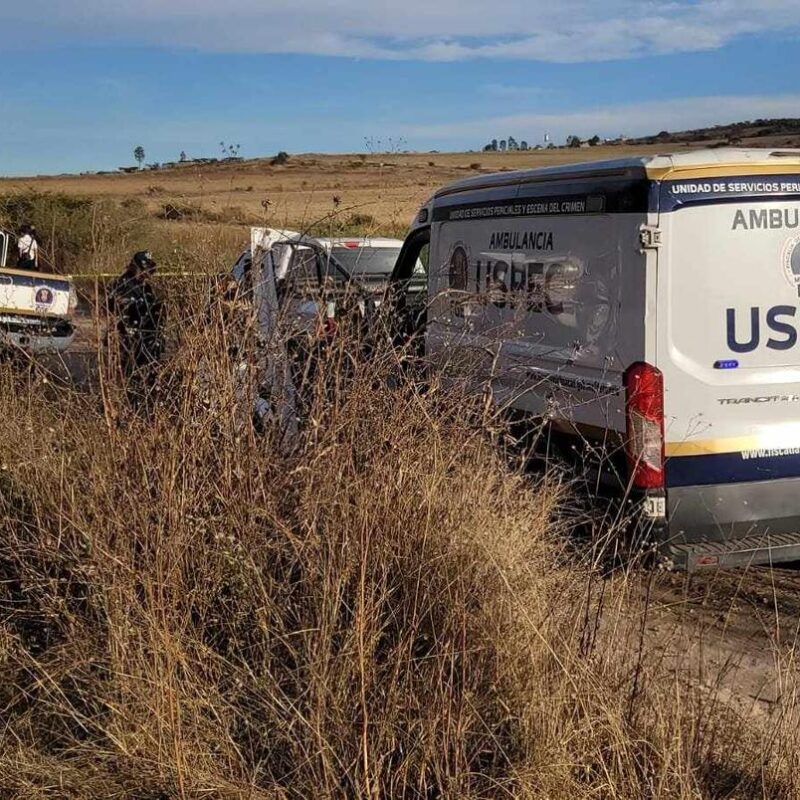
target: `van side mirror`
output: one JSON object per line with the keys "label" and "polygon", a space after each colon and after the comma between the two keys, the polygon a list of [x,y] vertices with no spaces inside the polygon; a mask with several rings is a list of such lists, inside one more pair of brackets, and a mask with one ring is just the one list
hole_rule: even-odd
{"label": "van side mirror", "polygon": [[7,260],[10,235],[4,231],[0,231],[0,268],[5,268],[7,264]]}

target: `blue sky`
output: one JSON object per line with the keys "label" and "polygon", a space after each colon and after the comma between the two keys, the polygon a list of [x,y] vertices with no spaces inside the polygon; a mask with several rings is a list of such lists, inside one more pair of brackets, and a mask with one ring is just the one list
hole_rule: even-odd
{"label": "blue sky", "polygon": [[136,5],[113,0],[30,0],[24,4],[0,0],[0,23],[4,30],[0,174],[28,174],[107,169],[132,162],[132,148],[141,143],[149,161],[175,160],[182,149],[193,156],[219,156],[219,141],[241,143],[241,155],[254,156],[285,150],[292,152],[364,151],[366,140],[404,140],[408,149],[479,149],[488,138],[511,135],[535,144],[547,131],[559,142],[568,134],[633,135],[766,116],[800,116],[800,0],[676,0],[666,3],[626,0],[497,0],[490,4],[476,0],[406,0],[403,4],[364,0],[225,0],[142,0]]}

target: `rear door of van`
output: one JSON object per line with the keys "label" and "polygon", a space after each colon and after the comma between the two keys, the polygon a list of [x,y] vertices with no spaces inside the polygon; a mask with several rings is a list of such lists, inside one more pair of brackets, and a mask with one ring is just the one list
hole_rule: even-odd
{"label": "rear door of van", "polygon": [[520,212],[516,202],[519,186],[515,181],[502,185],[454,194],[437,201],[433,211],[428,279],[428,304],[426,334],[426,350],[434,363],[448,375],[466,381],[474,388],[490,386],[500,369],[498,362],[499,348],[504,339],[503,301],[498,297],[489,298],[491,283],[502,283],[497,272],[487,268],[488,263],[483,254],[499,218]]}
{"label": "rear door of van", "polygon": [[732,541],[745,537],[775,545],[776,539],[800,532],[800,224],[800,165],[779,174],[725,174],[721,176],[664,180],[661,184],[659,225],[662,235],[658,272],[658,366],[664,374],[667,505],[670,534],[681,541]]}

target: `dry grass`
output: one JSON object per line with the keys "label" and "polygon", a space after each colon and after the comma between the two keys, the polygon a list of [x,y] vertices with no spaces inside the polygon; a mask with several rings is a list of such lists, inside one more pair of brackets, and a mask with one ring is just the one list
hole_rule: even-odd
{"label": "dry grass", "polygon": [[167,204],[189,212],[187,218],[232,224],[266,223],[279,226],[319,229],[334,211],[333,198],[339,198],[340,217],[355,213],[374,217],[380,233],[402,236],[419,205],[438,187],[449,181],[483,172],[537,167],[580,161],[657,153],[663,148],[641,146],[636,148],[620,147],[599,147],[590,149],[495,153],[371,154],[367,156],[305,154],[292,156],[286,165],[272,167],[267,159],[229,165],[187,166],[171,170],[130,174],[44,177],[0,180],[0,194],[42,192],[90,197],[119,203],[136,200],[149,215],[162,215]]}
{"label": "dry grass", "polygon": [[[0,797],[19,798],[479,798],[794,798],[800,793],[794,648],[773,651],[782,692],[766,722],[739,712],[725,697],[730,663],[715,666],[654,647],[648,576],[601,575],[564,541],[573,519],[571,491],[555,473],[534,477],[502,446],[504,429],[486,409],[454,388],[419,385],[381,346],[368,359],[348,336],[323,355],[305,397],[306,424],[291,448],[273,424],[257,435],[249,421],[253,385],[238,365],[255,362],[252,318],[206,303],[215,288],[203,275],[221,272],[247,240],[243,228],[218,222],[157,220],[146,201],[122,195],[78,205],[66,230],[58,226],[72,205],[46,199],[31,208],[66,244],[74,265],[93,273],[120,270],[130,250],[150,245],[166,268],[199,273],[196,281],[168,282],[170,351],[150,413],[132,411],[113,364],[105,364],[97,388],[54,386],[52,374],[0,363],[0,638]],[[360,211],[325,201],[314,220],[332,227]],[[432,155],[433,169],[410,157],[403,170],[448,169],[455,157]],[[603,528],[597,538],[613,543],[619,532]],[[380,215],[367,226],[390,224]],[[153,203],[168,202],[169,187]]]}
{"label": "dry grass", "polygon": [[[367,156],[307,154],[292,156],[285,165],[274,166],[266,159],[234,164],[191,165],[164,171],[121,174],[0,179],[0,226],[16,231],[23,222],[34,222],[44,239],[44,257],[59,271],[84,275],[121,271],[126,257],[136,250],[151,249],[166,270],[197,271],[198,251],[204,264],[215,258],[213,272],[227,266],[248,240],[247,225],[284,227],[322,235],[385,235],[403,238],[416,209],[442,184],[479,173],[656,153],[659,147],[597,147],[588,149],[495,153],[376,154]],[[207,246],[206,252],[196,246],[195,237],[199,235]]]}
{"label": "dry grass", "polygon": [[308,391],[307,422],[291,448],[272,425],[259,436],[248,423],[250,383],[237,376],[253,332],[247,316],[235,320],[216,306],[208,315],[173,312],[174,347],[149,414],[132,412],[113,368],[106,370],[100,395],[53,387],[38,373],[3,365],[0,390],[5,435],[0,441],[0,706],[4,723],[0,747],[1,796],[17,798],[595,798],[797,797],[798,746],[792,692],[768,729],[731,713],[714,691],[700,690],[679,667],[668,672],[644,643],[644,604],[626,581],[609,582],[567,556],[559,536],[569,489],[548,476],[532,478],[488,435],[484,408],[451,389],[419,384],[384,351],[365,359],[347,340],[323,353]]}

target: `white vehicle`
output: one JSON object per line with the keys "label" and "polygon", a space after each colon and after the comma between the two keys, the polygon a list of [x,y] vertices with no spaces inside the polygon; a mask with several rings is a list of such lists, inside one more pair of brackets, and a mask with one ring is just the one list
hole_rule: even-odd
{"label": "white vehicle", "polygon": [[60,352],[67,348],[74,338],[72,317],[77,305],[77,295],[70,277],[61,275],[15,269],[6,266],[10,237],[8,233],[0,230],[0,346],[32,353]]}
{"label": "white vehicle", "polygon": [[[313,332],[322,321],[327,328],[333,327],[344,309],[357,310],[365,319],[383,300],[393,269],[403,245],[402,240],[370,237],[320,238],[288,230],[254,227],[251,231],[251,243],[240,255],[232,270],[232,276],[239,288],[262,297],[275,295],[274,313],[278,312],[297,329]],[[420,262],[413,266],[411,285],[418,291],[425,287],[425,268]],[[258,268],[253,270],[252,252],[258,252]]]}
{"label": "white vehicle", "polygon": [[[259,420],[276,412],[288,437],[297,425],[297,396],[303,382],[303,374],[295,374],[297,365],[310,357],[309,345],[335,334],[342,318],[352,312],[361,322],[366,322],[372,309],[379,305],[403,244],[401,240],[381,238],[316,238],[295,231],[252,227],[249,246],[240,254],[231,272],[233,283],[228,282],[226,293],[252,307],[260,335],[258,347],[263,348],[262,357],[242,359],[237,380],[240,385],[254,384],[255,388],[253,418]],[[249,366],[252,362],[259,366],[251,374]],[[278,320],[288,324],[278,328]]]}
{"label": "white vehicle", "polygon": [[403,243],[398,239],[371,237],[314,237],[294,231],[255,227],[251,229],[251,245],[242,252],[233,270],[233,277],[239,282],[251,270],[253,249],[258,248],[264,257],[269,257],[277,283],[289,286],[342,288],[348,284],[354,283],[371,295],[380,296],[385,290]]}
{"label": "white vehicle", "polygon": [[800,151],[717,149],[677,155],[626,159],[475,177],[443,187],[418,213],[392,279],[402,286],[422,250],[429,247],[430,263],[424,338],[426,353],[440,368],[490,385],[497,403],[552,421],[552,430],[587,460],[595,453],[602,476],[617,476],[637,503],[662,552],[679,568],[772,562],[800,559]]}

